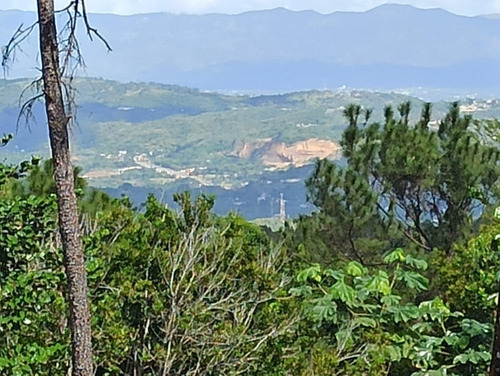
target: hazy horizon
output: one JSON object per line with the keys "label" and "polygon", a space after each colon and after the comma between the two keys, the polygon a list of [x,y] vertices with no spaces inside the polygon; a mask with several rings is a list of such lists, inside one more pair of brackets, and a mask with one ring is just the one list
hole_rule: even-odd
{"label": "hazy horizon", "polygon": [[[468,0],[415,0],[395,1],[373,0],[341,0],[333,2],[329,0],[251,0],[243,2],[235,2],[231,0],[175,0],[167,2],[160,0],[109,0],[105,2],[97,0],[86,0],[87,10],[91,13],[106,13],[124,15],[161,12],[177,14],[204,14],[211,13],[236,14],[245,12],[272,9],[280,7],[295,11],[306,10],[311,10],[324,14],[328,14],[343,11],[352,11],[361,12],[369,10],[384,4],[393,4],[410,5],[420,9],[440,8],[459,15],[472,16],[500,13],[500,0],[483,0],[479,2]],[[36,10],[35,2],[28,0],[3,0],[0,6],[0,10],[16,10],[32,11]],[[55,0],[56,7],[61,8],[68,4],[68,0]]]}

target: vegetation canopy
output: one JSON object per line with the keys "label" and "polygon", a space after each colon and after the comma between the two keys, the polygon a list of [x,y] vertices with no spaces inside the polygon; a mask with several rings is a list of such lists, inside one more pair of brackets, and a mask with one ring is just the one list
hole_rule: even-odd
{"label": "vegetation canopy", "polygon": [[356,259],[363,263],[375,255],[399,245],[410,245],[429,252],[437,248],[451,253],[452,246],[474,232],[487,210],[497,202],[500,152],[498,148],[484,141],[485,135],[481,122],[476,122],[469,116],[460,116],[458,103],[454,103],[445,117],[439,124],[430,124],[431,114],[431,104],[424,105],[419,122],[410,125],[410,102],[404,102],[399,106],[397,116],[391,106],[384,109],[385,119],[383,123],[370,123],[371,111],[363,111],[359,105],[348,106],[343,113],[349,123],[341,138],[344,162],[336,164],[328,160],[318,160],[312,175],[307,181],[308,199],[319,209],[310,217],[303,217],[299,222],[305,240],[314,239],[313,247],[318,245],[319,257]]}
{"label": "vegetation canopy", "polygon": [[[201,195],[193,200],[187,192],[175,195],[180,211],[169,209],[151,196],[139,211],[132,208],[129,199],[115,200],[86,188],[77,176],[78,201],[88,277],[93,330],[94,368],[98,374],[247,375],[448,375],[484,375],[492,358],[490,350],[494,304],[491,297],[496,291],[498,260],[492,241],[500,231],[497,219],[482,228],[479,236],[466,242],[456,242],[450,251],[425,252],[419,257],[415,252],[396,247],[385,253],[379,247],[379,265],[366,266],[359,261],[337,262],[331,266],[305,263],[302,256],[312,257],[316,249],[275,244],[262,229],[238,216],[217,217],[211,211],[215,198]],[[40,164],[36,160],[16,166],[0,165],[2,179],[0,187],[0,373],[16,375],[65,375],[70,363],[70,340],[66,282],[60,238],[57,231],[57,211],[50,160]],[[387,238],[367,238],[366,242],[396,243]],[[401,240],[405,240],[403,230],[392,223]],[[333,211],[330,218],[339,222],[342,218]],[[294,233],[291,237],[301,237],[298,226]]]}

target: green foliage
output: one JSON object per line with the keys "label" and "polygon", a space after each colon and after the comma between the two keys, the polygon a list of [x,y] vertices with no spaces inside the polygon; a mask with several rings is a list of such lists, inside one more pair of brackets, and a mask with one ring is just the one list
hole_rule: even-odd
{"label": "green foliage", "polygon": [[[122,207],[100,218],[94,233],[85,238],[85,242],[89,255],[91,288],[95,327],[101,345],[96,357],[102,372],[137,372],[177,374],[188,374],[198,367],[208,373],[227,374],[244,370],[248,374],[263,374],[271,365],[266,357],[271,355],[269,346],[279,339],[294,322],[294,314],[277,298],[286,294],[286,277],[282,272],[284,257],[282,249],[272,247],[263,233],[256,227],[236,217],[213,219],[208,215],[212,202],[210,198],[200,197],[193,204],[187,195],[179,195],[176,200],[183,204],[181,214],[176,214],[150,197],[146,205],[144,214],[137,216]],[[260,362],[250,362],[256,356]]]}
{"label": "green foliage", "polygon": [[[35,157],[32,157],[31,161],[23,161],[18,165],[6,165],[0,162],[0,188],[10,183],[14,182],[21,177],[24,177],[28,171],[31,171],[38,166],[39,159]],[[0,143],[0,147],[6,146],[13,137],[12,134],[4,134],[1,139]],[[1,191],[0,198],[6,195]]]}
{"label": "green foliage", "polygon": [[[479,236],[465,244],[456,243],[451,252],[434,252],[427,261],[402,249],[406,227],[379,214],[380,197],[362,168],[364,161],[353,162],[367,150],[377,142],[366,141],[371,137],[386,143],[376,126],[356,128],[362,110],[352,106],[345,111],[351,122],[343,140],[350,161],[344,169],[323,163],[314,188],[320,213],[287,228],[288,235],[310,239],[299,245],[297,253],[272,242],[261,228],[234,214],[219,218],[211,213],[215,198],[203,195],[192,199],[189,193],[176,194],[175,201],[181,208],[177,213],[150,196],[140,211],[133,210],[129,199],[111,200],[105,194],[86,190],[82,180],[79,189],[92,316],[96,372],[103,375],[135,374],[220,375],[391,375],[427,375],[484,376],[490,357],[491,323],[499,264],[495,240],[499,232],[497,219],[482,228]],[[39,167],[36,160],[15,166],[0,166],[0,375],[65,375],[69,366],[69,331],[67,323],[65,276],[56,224],[56,206],[49,161]],[[391,150],[377,156],[388,160],[371,165],[386,179],[385,196],[397,193],[400,176],[414,176],[405,187],[411,193],[417,181],[428,187],[437,181],[451,185],[454,165],[438,160],[441,172],[421,171],[422,161],[406,167],[390,162],[404,156]],[[343,259],[355,259],[328,268],[319,263],[305,265],[300,257],[316,252],[315,241],[327,252],[332,243],[344,250]],[[440,145],[440,158],[449,150],[466,150],[462,138],[443,125],[439,132],[424,137]],[[481,183],[477,189],[449,188],[470,198],[472,203],[484,203],[491,192],[484,190],[494,178],[473,177],[472,171],[460,177]],[[425,109],[420,124],[408,128],[409,105],[402,105],[400,121],[389,122],[394,132],[402,132],[391,143],[409,132],[421,132],[430,113]],[[366,264],[367,251],[382,254],[376,267]],[[453,120],[453,110],[447,121],[466,132],[465,120]],[[327,246],[324,235],[338,238]],[[341,228],[327,228],[333,224],[348,226]],[[460,158],[454,156],[449,159],[459,164]]]}
{"label": "green foliage", "polygon": [[[211,195],[208,196],[203,194],[197,197],[194,203],[192,203],[190,194],[187,190],[186,192],[174,194],[173,200],[181,207],[183,222],[180,227],[184,231],[188,231],[199,226],[200,225],[207,224],[211,215],[210,211],[213,207],[215,200],[215,196]],[[152,197],[148,200],[151,201]]]}
{"label": "green foliage", "polygon": [[464,312],[482,322],[491,323],[496,304],[495,300],[498,295],[498,279],[500,267],[500,259],[495,239],[500,232],[500,222],[495,218],[492,222],[482,227],[479,235],[471,239],[465,244],[458,245],[453,248],[453,252],[449,255],[442,252],[437,252],[432,259],[432,272],[435,276],[434,288],[442,292],[443,296],[454,309]]}
{"label": "green foliage", "polygon": [[498,165],[500,154],[498,149],[483,142],[474,128],[471,116],[460,117],[458,104],[453,104],[447,116],[440,122],[439,129],[435,130],[430,127],[431,111],[430,103],[424,106],[420,120],[414,125],[410,125],[410,103],[405,101],[398,108],[400,118],[396,118],[391,107],[385,108],[385,120],[383,124],[369,123],[371,112],[366,112],[364,123],[360,126],[361,108],[357,104],[347,107],[344,114],[349,123],[343,134],[341,143],[346,163],[342,168],[328,160],[319,160],[311,177],[306,182],[310,200],[319,210],[310,217],[302,217],[297,226],[303,235],[294,241],[306,243],[311,237],[317,240],[310,247],[316,251],[318,241],[324,243],[323,247],[333,253],[332,259],[356,259],[362,262],[371,259],[378,253],[402,244],[411,244],[428,251],[437,248],[449,251],[453,244],[463,240],[471,232],[485,208],[497,200],[496,184],[500,172]]}
{"label": "green foliage", "polygon": [[[102,374],[159,374],[188,374],[195,371],[210,374],[279,374],[291,329],[299,315],[286,299],[287,287],[291,280],[284,269],[287,258],[283,249],[271,244],[260,228],[236,216],[217,218],[210,213],[214,198],[201,196],[192,201],[187,193],[175,197],[181,206],[180,214],[167,208],[150,196],[141,214],[132,210],[128,201],[113,201],[94,216],[86,219],[84,242],[86,250],[97,373]],[[65,375],[69,360],[69,334],[65,301],[65,280],[55,223],[55,198],[53,194],[37,196],[25,193],[21,196],[0,200],[0,373],[13,375],[46,374]],[[13,193],[4,185],[1,190],[12,197]]]}
{"label": "green foliage", "polygon": [[[0,194],[0,197],[12,198],[19,197],[27,198],[33,195],[40,197],[48,197],[56,194],[53,165],[52,160],[48,159],[41,163],[39,158],[33,157],[30,162],[23,162],[17,167],[9,167],[4,174],[6,178],[5,181],[6,185]],[[75,167],[73,172],[75,181],[75,186],[80,212],[86,215],[94,216],[99,211],[101,211],[112,204],[113,199],[104,192],[87,186],[87,182],[79,175],[81,171],[80,167]]]}
{"label": "green foliage", "polygon": [[490,356],[485,342],[489,341],[491,334],[491,326],[468,318],[457,312],[452,312],[440,297],[415,304],[408,298],[428,289],[428,280],[417,271],[427,267],[425,262],[405,253],[402,249],[397,249],[385,255],[384,260],[389,263],[386,270],[370,270],[354,260],[343,268],[334,270],[314,265],[298,273],[297,278],[299,285],[290,290],[291,294],[301,301],[305,311],[311,343],[317,344],[304,348],[300,356],[308,368],[297,374],[334,375],[419,375],[484,375]]}
{"label": "green foliage", "polygon": [[[69,356],[68,349],[69,333],[67,329],[66,305],[64,297],[65,276],[62,264],[62,254],[56,245],[55,232],[55,201],[53,196],[47,197],[30,196],[26,198],[4,198],[0,200],[0,373],[12,375],[31,375],[50,374],[52,369],[63,369],[68,367]],[[0,173],[11,175],[12,168],[0,167]],[[0,184],[0,193],[6,187]]]}

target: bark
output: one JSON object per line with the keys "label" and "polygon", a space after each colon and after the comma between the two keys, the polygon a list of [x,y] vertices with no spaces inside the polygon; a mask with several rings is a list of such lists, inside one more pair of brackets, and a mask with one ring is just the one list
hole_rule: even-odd
{"label": "bark", "polygon": [[[494,334],[492,351],[491,355],[492,355],[488,376],[500,376],[500,296],[499,294],[497,305],[496,313],[495,317]],[[499,280],[498,290],[500,295],[500,282]]]}
{"label": "bark", "polygon": [[50,142],[54,167],[54,174],[58,204],[59,228],[63,248],[68,287],[68,300],[70,312],[70,323],[72,343],[72,376],[92,376],[92,355],[90,317],[88,306],[87,289],[87,283],[83,247],[79,227],[76,196],[74,184],[73,169],[70,158],[68,123],[68,118],[65,111],[59,60],[57,36],[54,13],[54,5],[53,0],[37,0],[40,35],[40,50],[44,88],[44,95],[49,131]]}

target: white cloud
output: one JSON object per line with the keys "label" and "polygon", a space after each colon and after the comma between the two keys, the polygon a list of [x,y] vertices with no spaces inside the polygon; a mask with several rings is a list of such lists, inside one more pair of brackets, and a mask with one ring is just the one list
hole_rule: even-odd
{"label": "white cloud", "polygon": [[[429,8],[440,7],[455,13],[467,15],[474,15],[492,13],[500,13],[500,0],[395,0],[391,1],[383,0],[244,0],[118,0],[86,0],[89,12],[104,13],[129,14],[155,12],[187,13],[200,14],[212,12],[229,13],[238,13],[251,10],[281,7],[297,10],[313,9],[322,13],[331,13],[337,11],[363,11],[384,3],[392,2],[412,5],[421,8]],[[35,0],[1,0],[0,9],[12,9],[35,10]],[[68,4],[69,0],[55,0],[57,8]]]}

